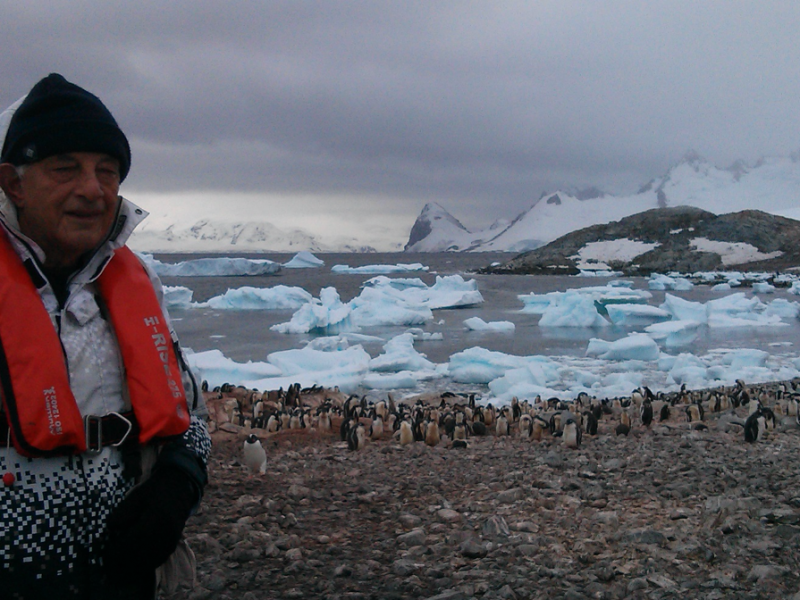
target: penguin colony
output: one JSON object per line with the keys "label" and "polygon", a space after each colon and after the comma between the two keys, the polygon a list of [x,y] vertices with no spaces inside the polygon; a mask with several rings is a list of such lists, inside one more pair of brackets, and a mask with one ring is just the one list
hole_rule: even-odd
{"label": "penguin colony", "polygon": [[739,434],[744,442],[756,443],[780,428],[800,426],[800,380],[752,387],[739,379],[734,386],[692,392],[684,386],[676,392],[654,394],[647,386],[636,389],[626,398],[598,399],[582,393],[570,401],[555,398],[513,399],[510,405],[501,407],[480,403],[474,394],[445,393],[395,401],[390,393],[385,400],[374,401],[322,387],[301,388],[297,383],[286,390],[264,392],[226,385],[211,391],[204,387],[212,431],[221,429],[234,433],[250,433],[245,449],[259,437],[290,434],[314,434],[335,436],[351,451],[361,451],[369,443],[392,439],[403,446],[415,443],[437,446],[443,444],[456,448],[466,448],[473,437],[516,437],[531,441],[541,441],[547,436],[561,440],[565,448],[579,449],[587,436],[643,434],[653,426],[684,427],[701,431],[711,428]]}

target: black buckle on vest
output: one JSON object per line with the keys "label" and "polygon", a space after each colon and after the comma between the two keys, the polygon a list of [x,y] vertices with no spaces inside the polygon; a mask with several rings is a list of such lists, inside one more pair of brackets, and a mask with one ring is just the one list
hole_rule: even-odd
{"label": "black buckle on vest", "polygon": [[[87,415],[84,419],[87,452],[95,454],[99,453],[104,446],[108,446],[117,447],[124,443],[133,429],[133,422],[118,412],[111,412],[104,416]],[[105,436],[104,429],[106,430]]]}

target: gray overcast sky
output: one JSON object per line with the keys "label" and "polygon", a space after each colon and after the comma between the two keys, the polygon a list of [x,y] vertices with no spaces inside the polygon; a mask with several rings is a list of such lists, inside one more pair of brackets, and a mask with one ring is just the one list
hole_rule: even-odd
{"label": "gray overcast sky", "polygon": [[668,170],[690,147],[718,166],[768,155],[786,155],[800,147],[800,2],[792,1],[500,1],[222,2],[218,0],[124,1],[116,0],[0,1],[2,36],[0,104],[7,107],[48,72],[58,72],[102,97],[131,139],[134,166],[124,189],[126,195],[189,192],[269,194],[264,211],[277,196],[315,198],[328,210],[382,213],[400,219],[408,229],[425,202],[438,201],[468,225],[484,225],[499,217],[512,217],[529,206],[547,189],[593,185],[625,193]]}

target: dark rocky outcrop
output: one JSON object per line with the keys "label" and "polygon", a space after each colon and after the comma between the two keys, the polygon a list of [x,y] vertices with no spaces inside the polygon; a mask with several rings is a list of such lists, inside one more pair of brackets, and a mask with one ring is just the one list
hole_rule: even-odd
{"label": "dark rocky outcrop", "polygon": [[[672,271],[687,272],[723,270],[756,271],[780,271],[800,265],[800,221],[777,216],[755,210],[719,215],[689,206],[652,209],[611,223],[593,226],[573,232],[542,247],[519,255],[501,265],[487,268],[484,272],[530,274],[578,274],[577,257],[580,250],[589,243],[624,239],[660,244],[657,248],[635,257],[632,261],[608,263],[611,268],[630,276]],[[724,264],[718,253],[697,251],[690,243],[697,238],[733,243],[742,242],[753,246],[763,253],[782,253],[774,258],[738,264]]]}

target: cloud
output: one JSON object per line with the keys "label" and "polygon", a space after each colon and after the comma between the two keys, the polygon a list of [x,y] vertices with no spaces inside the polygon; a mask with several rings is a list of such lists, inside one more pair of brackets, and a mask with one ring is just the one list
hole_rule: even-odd
{"label": "cloud", "polygon": [[545,189],[591,185],[629,191],[664,171],[691,147],[722,167],[738,158],[753,160],[764,154],[787,154],[798,146],[800,79],[795,77],[800,9],[795,2],[575,2],[305,2],[227,3],[180,0],[165,2],[84,1],[12,4],[4,8],[6,54],[0,58],[0,103],[10,104],[47,72],[57,71],[102,97],[131,138],[134,159],[129,188],[149,193],[208,190],[360,197],[403,204],[414,214],[425,201],[436,200],[475,221],[511,216],[531,205]]}

